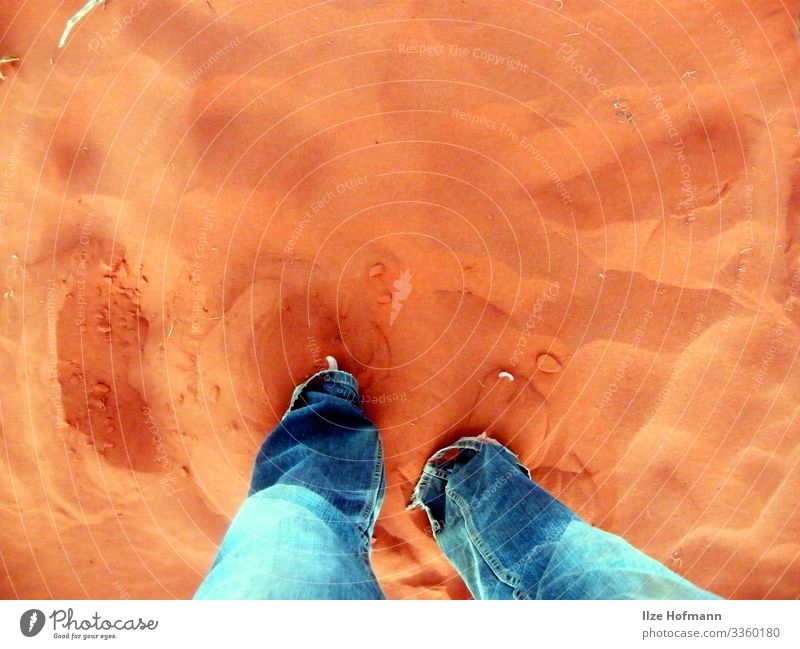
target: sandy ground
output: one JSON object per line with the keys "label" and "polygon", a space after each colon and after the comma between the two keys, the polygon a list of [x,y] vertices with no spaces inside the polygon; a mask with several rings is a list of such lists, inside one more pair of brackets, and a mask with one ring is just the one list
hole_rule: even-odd
{"label": "sandy ground", "polygon": [[[245,493],[254,452],[285,408],[291,389],[330,352],[358,376],[387,452],[388,494],[376,531],[374,561],[381,583],[392,598],[460,598],[469,596],[427,531],[424,515],[404,510],[425,458],[461,433],[488,430],[519,453],[541,483],[597,526],[621,535],[677,572],[727,598],[794,598],[800,596],[800,422],[800,219],[797,2],[584,0],[271,2],[110,0],[79,25],[61,51],[57,46],[66,21],[84,1],[52,3],[4,0],[0,9],[0,55],[16,55],[0,85],[0,255],[4,269],[0,314],[1,423],[0,506],[0,595],[7,598],[184,598],[193,595]],[[497,381],[499,371],[512,372],[516,382]]]}

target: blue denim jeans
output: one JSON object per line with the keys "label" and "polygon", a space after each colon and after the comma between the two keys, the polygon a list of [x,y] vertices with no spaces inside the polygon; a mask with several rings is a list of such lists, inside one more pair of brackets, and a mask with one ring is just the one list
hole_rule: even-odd
{"label": "blue denim jeans", "polygon": [[[317,374],[295,390],[288,412],[264,443],[256,459],[250,494],[227,533],[210,571],[194,597],[200,599],[384,599],[370,564],[371,537],[384,494],[383,453],[377,429],[363,412],[356,379],[343,371],[327,370]],[[463,438],[435,454],[427,464],[412,497],[411,507],[422,507],[428,515],[435,538],[476,599],[695,599],[714,598],[615,536],[592,527],[531,480],[529,472],[508,449],[486,437]]]}

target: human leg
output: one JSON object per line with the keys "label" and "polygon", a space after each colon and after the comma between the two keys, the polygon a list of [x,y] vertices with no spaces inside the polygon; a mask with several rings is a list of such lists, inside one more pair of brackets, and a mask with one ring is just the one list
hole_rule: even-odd
{"label": "human leg", "polygon": [[619,537],[593,527],[531,480],[529,472],[507,448],[486,437],[468,437],[436,453],[428,462],[414,493],[411,506],[425,509],[439,545],[464,579],[474,597],[484,599],[698,599],[715,598],[634,548]]}
{"label": "human leg", "polygon": [[328,369],[317,374],[295,390],[288,413],[266,439],[256,459],[249,496],[228,531],[210,572],[195,595],[196,599],[371,599],[384,597],[370,565],[370,540],[385,489],[382,449],[376,428],[363,412],[356,380],[348,373]]}

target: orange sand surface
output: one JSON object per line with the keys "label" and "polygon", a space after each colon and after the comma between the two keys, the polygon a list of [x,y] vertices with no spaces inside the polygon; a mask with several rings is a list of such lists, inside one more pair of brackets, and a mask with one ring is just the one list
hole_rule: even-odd
{"label": "orange sand surface", "polygon": [[404,510],[426,457],[464,432],[489,431],[522,456],[538,481],[595,525],[618,534],[682,575],[728,598],[797,598],[800,594],[800,370],[800,146],[797,2],[725,0],[343,1],[109,0],[81,22],[59,50],[64,24],[84,3],[3,0],[0,10],[0,55],[21,58],[0,68],[0,255],[3,265],[0,330],[2,444],[0,448],[0,595],[7,598],[185,598],[193,595],[246,491],[254,454],[287,405],[291,389],[331,353],[362,382],[366,409],[379,426],[387,456],[388,496],[375,532],[374,565],[387,595],[399,598],[464,598],[469,594],[435,545],[423,513]]}

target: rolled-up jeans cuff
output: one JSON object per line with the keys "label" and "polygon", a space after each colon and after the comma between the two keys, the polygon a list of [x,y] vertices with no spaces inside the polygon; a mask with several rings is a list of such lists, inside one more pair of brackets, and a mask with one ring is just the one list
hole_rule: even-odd
{"label": "rolled-up jeans cuff", "polygon": [[442,464],[447,464],[459,456],[461,451],[471,450],[477,453],[481,451],[483,447],[490,445],[502,447],[515,464],[530,478],[531,474],[529,470],[512,451],[496,440],[485,435],[475,437],[463,437],[453,444],[439,450],[430,457],[423,469],[420,483],[427,476],[436,477],[447,479],[452,471],[451,467],[444,469],[440,468]]}
{"label": "rolled-up jeans cuff", "polygon": [[296,387],[292,395],[289,406],[283,418],[302,405],[304,395],[312,391],[320,392],[341,398],[349,401],[361,409],[361,398],[357,381],[353,375],[341,370],[323,370],[313,375],[304,382]]}
{"label": "rolled-up jeans cuff", "polygon": [[419,480],[412,494],[411,501],[406,509],[411,510],[421,508],[427,513],[434,536],[440,529],[440,523],[435,520],[428,506],[430,493],[435,480],[441,480],[445,485],[455,467],[455,461],[463,451],[474,451],[476,455],[488,446],[496,446],[500,448],[528,479],[532,478],[530,471],[514,453],[498,441],[484,434],[477,437],[463,437],[453,444],[441,449],[432,455],[426,463]]}

